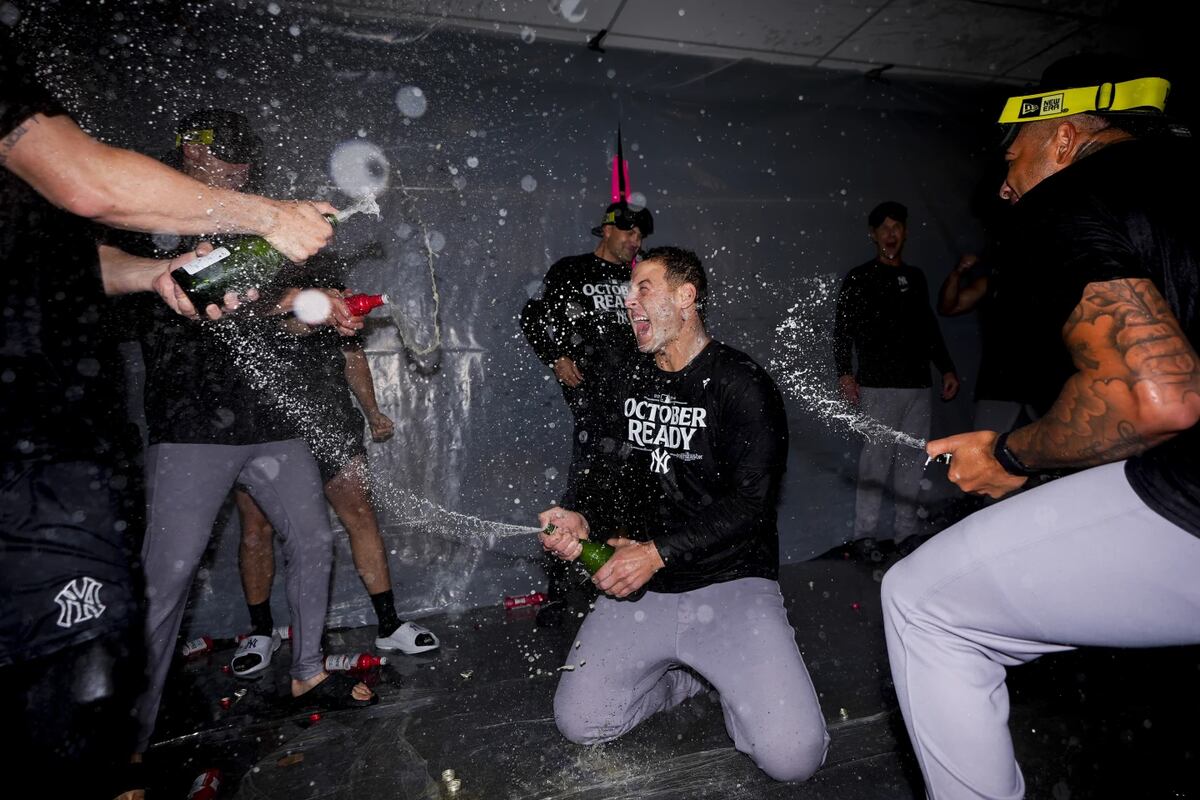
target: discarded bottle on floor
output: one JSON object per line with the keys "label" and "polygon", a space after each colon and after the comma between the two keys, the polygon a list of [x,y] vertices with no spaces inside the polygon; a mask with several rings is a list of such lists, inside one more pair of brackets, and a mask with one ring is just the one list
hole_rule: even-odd
{"label": "discarded bottle on floor", "polygon": [[195,779],[187,796],[187,800],[211,800],[217,796],[223,776],[220,770],[215,768],[210,768],[201,774]]}
{"label": "discarded bottle on floor", "polygon": [[509,596],[504,598],[503,603],[506,609],[537,605],[544,603],[548,599],[546,595],[540,592],[533,592],[533,593],[521,596]]}
{"label": "discarded bottle on floor", "polygon": [[[257,236],[246,236],[237,238],[205,255],[173,270],[171,275],[200,312],[209,304],[221,305],[226,292],[239,292],[268,285],[288,259],[264,238]],[[327,213],[324,218],[336,227],[338,218]]]}
{"label": "discarded bottle on floor", "polygon": [[369,313],[373,309],[391,302],[386,294],[355,294],[344,298],[346,304],[352,316],[363,316]]}
{"label": "discarded bottle on floor", "polygon": [[215,647],[214,640],[209,636],[205,635],[185,642],[181,647],[180,652],[183,657],[191,657],[214,651]]}
{"label": "discarded bottle on floor", "polygon": [[[591,574],[595,574],[612,556],[615,552],[614,548],[606,544],[595,542],[588,539],[579,540],[582,547],[582,551],[576,560]],[[555,532],[556,526],[551,522],[541,533],[549,535]]]}
{"label": "discarded bottle on floor", "polygon": [[363,653],[330,655],[326,657],[324,667],[326,671],[355,671],[364,672],[388,663],[387,658],[364,652]]}

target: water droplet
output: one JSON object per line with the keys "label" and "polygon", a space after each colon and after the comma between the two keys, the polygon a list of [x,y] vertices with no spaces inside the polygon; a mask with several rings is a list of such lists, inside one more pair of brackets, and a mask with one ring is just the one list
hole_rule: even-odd
{"label": "water droplet", "polygon": [[398,90],[396,97],[396,104],[401,113],[408,118],[418,118],[424,115],[427,109],[427,99],[423,91],[415,86],[405,86]]}

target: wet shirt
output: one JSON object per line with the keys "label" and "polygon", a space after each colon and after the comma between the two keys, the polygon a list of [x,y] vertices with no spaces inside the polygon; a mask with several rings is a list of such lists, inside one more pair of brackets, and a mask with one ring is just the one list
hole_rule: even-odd
{"label": "wet shirt", "polygon": [[[0,300],[3,316],[0,326],[0,434],[5,460],[90,460],[110,463],[127,460],[137,441],[136,430],[125,424],[123,401],[123,369],[114,341],[105,334],[102,317],[107,300],[103,290],[93,227],[86,221],[52,205],[8,169],[0,168]],[[54,116],[65,112],[35,84],[4,29],[0,25],[0,138],[6,137],[37,113]]]}
{"label": "wet shirt", "polygon": [[771,377],[747,355],[713,340],[683,371],[664,372],[648,361],[628,370],[620,399],[620,439],[626,459],[625,485],[645,488],[641,497],[625,497],[620,502],[629,510],[624,523],[629,536],[641,540],[653,540],[666,565],[646,584],[649,591],[681,592],[744,577],[778,578],[777,504],[788,451],[788,428],[783,400]]}
{"label": "wet shirt", "polygon": [[549,367],[561,356],[571,357],[585,378],[580,389],[610,393],[626,361],[636,353],[636,344],[624,305],[631,271],[629,266],[609,262],[590,253],[562,259],[552,265],[544,278],[540,295],[530,300],[521,312],[521,324],[524,335],[539,359]]}
{"label": "wet shirt", "polygon": [[[286,398],[279,389],[283,370],[276,353],[289,337],[279,329],[279,317],[259,317],[243,312],[224,316],[219,320],[191,320],[175,314],[155,296],[120,297],[110,310],[107,323],[117,337],[140,343],[145,367],[145,410],[149,444],[169,443],[243,445],[294,438],[279,411]],[[167,259],[195,248],[196,239],[107,230],[104,241],[137,256]]]}
{"label": "wet shirt", "polygon": [[[843,280],[837,300],[834,337],[835,361],[838,376],[854,373],[858,384],[869,387],[920,388],[932,386],[929,365],[931,360],[941,373],[954,372],[954,367],[930,304],[925,277],[921,270],[905,264],[890,266],[872,260],[851,270]],[[858,359],[857,373],[852,371],[852,354],[856,351]]]}
{"label": "wet shirt", "polygon": [[[1004,316],[1023,329],[1023,338],[1042,344],[1026,351],[1030,367],[1024,376],[1039,412],[1045,413],[1076,369],[1062,338],[1062,329],[1089,283],[1150,278],[1162,294],[1194,348],[1200,349],[1200,236],[1197,232],[1194,204],[1184,200],[1193,194],[1198,175],[1196,156],[1191,146],[1183,143],[1131,142],[1111,145],[1047,179],[1025,195],[1019,204],[1022,259],[1015,259],[1003,302]],[[1126,462],[1126,473],[1134,490],[1156,512],[1194,534],[1200,536],[1200,429],[1194,428]]]}

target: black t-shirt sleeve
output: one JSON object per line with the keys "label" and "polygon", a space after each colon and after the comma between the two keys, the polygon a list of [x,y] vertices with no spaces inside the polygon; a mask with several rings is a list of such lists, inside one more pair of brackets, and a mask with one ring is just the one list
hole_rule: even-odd
{"label": "black t-shirt sleeve", "polygon": [[852,374],[853,333],[855,325],[855,305],[856,301],[852,274],[848,274],[843,280],[837,296],[833,342],[835,365],[838,377]]}
{"label": "black t-shirt sleeve", "polygon": [[1118,220],[1097,202],[1085,196],[1080,202],[1065,205],[1046,220],[1046,228],[1041,239],[1043,246],[1050,247],[1053,257],[1049,262],[1056,273],[1054,278],[1059,288],[1055,300],[1064,319],[1081,301],[1084,289],[1088,284],[1150,277],[1128,236],[1128,221]]}
{"label": "black t-shirt sleeve", "polygon": [[929,351],[929,358],[942,375],[956,371],[955,367],[945,342],[938,320],[928,299],[928,285],[923,272],[917,269],[917,297],[921,302],[924,321],[928,331]]}
{"label": "black t-shirt sleeve", "polygon": [[563,260],[552,265],[544,278],[540,295],[529,300],[524,306],[520,315],[521,329],[527,341],[539,359],[549,367],[566,351],[557,340],[567,326],[567,286],[570,277],[568,265]]}
{"label": "black t-shirt sleeve", "polygon": [[652,537],[663,561],[669,567],[685,553],[711,550],[725,542],[751,535],[774,515],[788,451],[788,431],[784,402],[772,380],[762,370],[755,370],[743,380],[722,385],[727,395],[721,399],[720,430],[716,432],[717,459],[729,476],[726,491],[686,515],[669,522],[665,532]]}
{"label": "black t-shirt sleeve", "polygon": [[40,113],[51,117],[65,112],[61,105],[37,83],[28,64],[23,62],[9,34],[0,32],[0,139],[7,137],[10,133],[31,117]]}

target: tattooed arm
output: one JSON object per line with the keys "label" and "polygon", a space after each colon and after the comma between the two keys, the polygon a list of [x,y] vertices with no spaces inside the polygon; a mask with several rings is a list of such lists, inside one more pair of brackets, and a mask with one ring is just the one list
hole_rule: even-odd
{"label": "tattooed arm", "polygon": [[1069,379],[1049,412],[1038,421],[1011,434],[1007,441],[1010,451],[1029,467],[1046,469],[1091,466],[1127,458],[1156,445],[1195,425],[1200,418],[1200,360],[1156,287],[1148,279],[1126,279],[1086,285],[1082,298],[1062,330],[1078,372]]}
{"label": "tattooed arm", "polygon": [[[1065,384],[1059,398],[1043,418],[1008,435],[1008,450],[1027,467],[1045,469],[1086,467],[1115,461],[1143,452],[1200,422],[1200,360],[1158,290],[1147,279],[1125,279],[1088,284],[1080,301],[1062,330],[1078,371]],[[947,476],[964,491],[1000,497],[1023,485],[1027,479],[1009,474],[993,457],[996,431],[974,431],[930,442],[926,451],[932,456],[954,453]]]}

